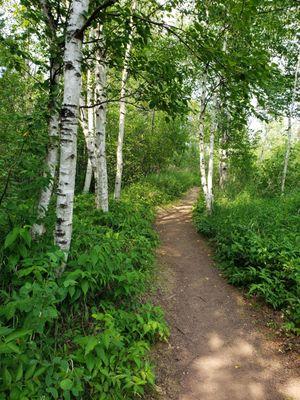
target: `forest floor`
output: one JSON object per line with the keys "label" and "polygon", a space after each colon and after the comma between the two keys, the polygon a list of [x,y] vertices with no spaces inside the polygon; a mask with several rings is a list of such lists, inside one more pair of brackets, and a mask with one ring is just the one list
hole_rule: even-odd
{"label": "forest floor", "polygon": [[151,399],[176,400],[300,400],[300,387],[299,360],[295,352],[284,350],[284,342],[276,336],[274,327],[267,327],[268,314],[270,320],[270,310],[245,297],[242,292],[228,284],[214,264],[211,254],[212,250],[208,244],[196,231],[192,224],[191,217],[192,207],[198,196],[197,189],[192,189],[181,201],[172,206],[159,211],[156,224],[161,241],[158,251],[159,277],[159,288],[154,301],[164,309],[171,331],[171,336],[168,343],[157,344],[152,355],[156,364],[157,392]]}

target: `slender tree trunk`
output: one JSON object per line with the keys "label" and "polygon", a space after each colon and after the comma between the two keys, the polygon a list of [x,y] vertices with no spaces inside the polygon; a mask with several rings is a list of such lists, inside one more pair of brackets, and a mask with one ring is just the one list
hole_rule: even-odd
{"label": "slender tree trunk", "polygon": [[287,143],[285,156],[284,165],[281,184],[281,193],[283,196],[285,189],[285,185],[288,168],[289,159],[290,155],[291,148],[292,134],[292,118],[294,110],[296,94],[297,90],[298,76],[300,65],[300,54],[298,54],[298,58],[296,67],[295,71],[294,84],[289,114],[288,117],[287,140]]}
{"label": "slender tree trunk", "polygon": [[[99,178],[96,194],[96,205],[106,213],[108,210],[108,178],[107,173],[106,150],[106,123],[107,103],[106,95],[107,73],[107,67],[103,49],[97,51],[97,60],[95,70],[96,79],[95,94],[97,104],[99,104],[96,109],[95,131],[96,139],[96,147],[98,150],[98,159],[97,166],[99,170],[98,174]],[[103,43],[103,36],[99,30],[99,38]]]}
{"label": "slender tree trunk", "polygon": [[33,236],[41,236],[45,231],[45,227],[43,221],[48,210],[51,199],[58,162],[59,140],[59,122],[60,120],[58,103],[57,99],[58,95],[58,88],[60,77],[60,57],[55,53],[59,53],[57,46],[57,34],[56,30],[57,26],[56,22],[51,12],[48,2],[45,0],[39,0],[40,8],[45,20],[45,22],[50,34],[49,38],[53,47],[51,50],[52,52],[50,58],[50,81],[49,104],[49,116],[48,130],[49,140],[46,158],[45,161],[45,169],[44,178],[49,177],[49,181],[47,187],[43,188],[39,200],[37,211],[37,218],[39,222],[33,225],[31,231]]}
{"label": "slender tree trunk", "polygon": [[226,147],[227,141],[227,131],[225,130],[220,141],[220,153],[219,172],[219,185],[223,190],[226,180],[227,182],[227,151]]}
{"label": "slender tree trunk", "polygon": [[[226,127],[223,126],[224,131],[220,140],[219,165],[219,185],[221,189],[223,189],[226,181],[227,179],[227,150],[226,146],[227,142],[227,130],[229,117],[227,112],[226,107],[225,101],[224,100],[222,106],[224,110],[223,114],[224,114],[226,119],[225,126]],[[228,32],[225,32],[224,40],[223,45],[223,51],[226,55],[227,51],[227,46]],[[221,92],[222,82],[221,80],[220,83],[220,94]]]}
{"label": "slender tree trunk", "polygon": [[288,167],[289,160],[291,148],[292,132],[292,128],[291,115],[289,114],[288,118],[287,137],[287,142],[285,155],[283,172],[282,176],[281,187],[281,194],[284,194],[285,189],[285,185]]}
{"label": "slender tree trunk", "polygon": [[268,137],[268,133],[267,124],[266,122],[263,123],[262,136],[262,140],[261,151],[259,157],[259,161],[262,162],[264,158],[266,148],[267,148]]}
{"label": "slender tree trunk", "polygon": [[155,111],[153,108],[152,112],[151,121],[151,131],[152,135],[154,133],[155,123]]}
{"label": "slender tree trunk", "polygon": [[214,155],[214,148],[215,134],[217,126],[217,98],[215,95],[215,101],[213,113],[213,117],[211,125],[210,134],[209,155],[208,167],[207,180],[207,200],[206,205],[208,213],[212,213],[213,197],[213,177]]}
{"label": "slender tree trunk", "polygon": [[[67,28],[64,56],[64,88],[63,101],[61,113],[61,140],[60,163],[58,186],[56,216],[57,217],[54,235],[55,241],[59,248],[65,252],[67,261],[68,253],[70,248],[72,235],[73,209],[76,170],[77,144],[78,115],[81,87],[82,38],[77,36],[77,32],[84,27],[85,15],[88,9],[89,4],[89,0],[73,0],[70,9],[70,15]],[[61,274],[65,266],[62,265]]]}
{"label": "slender tree trunk", "polygon": [[45,170],[44,177],[49,179],[48,185],[42,190],[38,204],[37,217],[40,222],[33,225],[31,231],[33,236],[40,236],[45,233],[45,227],[43,221],[48,210],[52,194],[58,161],[59,145],[59,116],[58,105],[56,99],[59,80],[59,73],[58,73],[60,66],[52,61],[51,62],[50,78],[51,86],[50,93],[49,112],[50,116],[48,126],[48,130],[49,140],[46,158],[45,161]]}
{"label": "slender tree trunk", "polygon": [[89,193],[92,179],[93,174],[92,165],[90,159],[88,158],[86,170],[84,186],[83,191],[83,193]]}
{"label": "slender tree trunk", "polygon": [[81,96],[80,101],[80,108],[81,106],[80,115],[80,121],[82,129],[84,136],[86,147],[88,159],[87,163],[85,179],[83,191],[83,193],[88,193],[90,189],[91,180],[93,175],[93,169],[91,161],[91,158],[93,158],[94,150],[94,141],[91,140],[89,135],[88,118],[88,113],[86,107],[87,104],[83,96]]}
{"label": "slender tree trunk", "polygon": [[[119,121],[119,129],[117,149],[117,159],[116,172],[115,185],[114,198],[119,200],[121,195],[121,190],[123,167],[123,147],[125,127],[126,104],[125,100],[126,94],[126,85],[128,77],[129,67],[129,62],[132,44],[132,40],[134,28],[133,23],[133,18],[131,14],[129,27],[130,31],[128,41],[126,48],[124,60],[124,65],[122,73],[121,84],[120,100]],[[136,8],[136,0],[132,0],[132,14]]]}
{"label": "slender tree trunk", "polygon": [[87,74],[87,94],[86,101],[82,96],[80,100],[81,110],[81,121],[82,129],[84,134],[86,146],[88,156],[87,173],[89,170],[89,163],[92,170],[92,175],[94,175],[95,181],[95,187],[97,191],[98,183],[99,170],[97,166],[97,153],[95,133],[95,127],[94,108],[92,107],[93,99],[93,87],[91,79],[91,73],[88,69]]}
{"label": "slender tree trunk", "polygon": [[206,105],[205,107],[206,96],[205,79],[203,79],[202,87],[201,102],[200,107],[199,130],[199,164],[200,170],[201,184],[203,192],[205,198],[205,202],[207,202],[207,181],[206,177],[205,154],[204,131],[204,125],[205,113]]}

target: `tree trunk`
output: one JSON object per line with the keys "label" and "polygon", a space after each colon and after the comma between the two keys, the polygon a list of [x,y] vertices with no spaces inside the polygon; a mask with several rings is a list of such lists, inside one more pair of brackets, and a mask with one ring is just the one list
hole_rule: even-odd
{"label": "tree trunk", "polygon": [[261,141],[261,149],[259,157],[259,162],[262,163],[264,159],[265,153],[266,149],[267,151],[268,139],[268,129],[266,121],[265,123],[264,121],[262,126]]}
{"label": "tree trunk", "polygon": [[86,170],[85,180],[84,184],[83,193],[89,193],[92,179],[93,173],[91,162],[89,158],[88,158]]}
{"label": "tree trunk", "polygon": [[82,129],[84,134],[86,146],[88,156],[87,173],[89,170],[89,163],[92,170],[92,175],[94,175],[95,181],[95,187],[97,190],[98,180],[97,155],[97,152],[95,140],[95,132],[94,113],[94,109],[95,108],[91,107],[93,100],[93,92],[91,78],[91,74],[89,70],[87,72],[87,98],[86,103],[82,96],[80,100],[81,110],[81,121]]}
{"label": "tree trunk", "polygon": [[[97,50],[97,60],[95,69],[96,81],[95,91],[96,103],[99,104],[96,109],[95,129],[97,154],[97,166],[99,171],[98,173],[99,179],[96,190],[96,201],[97,207],[101,208],[104,212],[108,212],[108,178],[107,173],[106,150],[106,123],[107,103],[106,94],[107,72],[106,60],[102,50]],[[100,30],[99,35],[99,39],[103,41],[103,37]]]}
{"label": "tree trunk", "polygon": [[[60,164],[57,196],[56,221],[56,225],[54,234],[55,242],[65,253],[67,259],[71,243],[72,234],[73,208],[75,184],[76,167],[77,147],[78,112],[80,99],[81,85],[82,40],[82,36],[78,37],[77,33],[82,29],[85,21],[85,14],[87,13],[89,2],[88,0],[73,0],[70,9],[70,15],[67,28],[64,55],[64,88],[63,101],[61,113],[61,139]],[[64,266],[62,266],[60,273],[62,273]]]}
{"label": "tree trunk", "polygon": [[85,180],[84,184],[83,193],[88,193],[90,189],[92,177],[93,175],[93,169],[91,159],[94,160],[94,141],[90,139],[89,133],[88,120],[88,114],[85,107],[86,105],[85,101],[81,96],[80,103],[81,108],[80,119],[81,125],[85,140],[88,158],[86,170]]}
{"label": "tree trunk", "polygon": [[298,76],[300,65],[300,54],[298,54],[298,58],[296,67],[295,71],[294,84],[289,114],[288,117],[287,140],[287,143],[285,156],[283,172],[281,184],[281,193],[283,196],[285,189],[285,185],[287,173],[290,154],[292,137],[292,118],[294,111],[295,101],[297,90]]}
{"label": "tree trunk", "polygon": [[46,158],[45,161],[45,166],[46,170],[44,174],[45,178],[49,177],[49,183],[42,191],[40,197],[37,210],[37,217],[40,222],[33,225],[31,231],[33,236],[40,236],[45,233],[45,227],[42,220],[44,219],[48,210],[52,194],[58,161],[59,141],[59,113],[56,99],[59,80],[59,73],[58,73],[60,66],[52,61],[50,61],[51,66],[50,75],[51,86],[50,91],[49,112],[50,116],[48,126],[48,130],[49,140]]}
{"label": "tree trunk", "polygon": [[285,155],[283,172],[282,176],[281,187],[281,193],[283,196],[285,189],[285,185],[288,167],[289,160],[291,148],[292,132],[292,126],[291,119],[291,115],[289,115],[288,118],[287,137],[287,142]]}
{"label": "tree trunk", "polygon": [[215,97],[215,101],[213,113],[213,116],[211,124],[210,134],[209,155],[208,167],[207,180],[207,200],[206,205],[208,213],[212,213],[213,197],[213,177],[214,155],[214,146],[215,134],[217,126],[217,97]]}
{"label": "tree trunk", "polygon": [[219,172],[219,185],[221,189],[223,189],[226,181],[227,181],[227,151],[226,147],[227,141],[227,134],[226,130],[225,130],[220,141],[220,153]]}
{"label": "tree trunk", "polygon": [[[119,118],[119,129],[117,149],[117,159],[116,172],[115,185],[114,198],[119,200],[121,195],[121,188],[123,168],[123,147],[125,127],[126,104],[125,100],[126,94],[126,85],[128,77],[129,62],[132,44],[132,40],[134,28],[133,23],[133,18],[131,14],[129,27],[130,31],[128,41],[126,48],[124,60],[124,65],[122,73],[121,84]],[[132,0],[132,14],[136,8],[136,0]]]}
{"label": "tree trunk", "polygon": [[203,79],[202,87],[201,102],[200,107],[199,130],[199,164],[200,170],[201,184],[203,192],[205,198],[205,202],[207,202],[207,181],[206,177],[205,154],[204,131],[205,110],[206,108],[205,104],[206,100],[206,96],[205,79]]}

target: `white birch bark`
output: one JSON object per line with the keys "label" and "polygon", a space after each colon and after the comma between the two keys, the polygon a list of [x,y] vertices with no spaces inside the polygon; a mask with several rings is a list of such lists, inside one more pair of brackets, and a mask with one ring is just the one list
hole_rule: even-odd
{"label": "white birch bark", "polygon": [[[225,128],[222,136],[220,141],[219,164],[219,186],[223,189],[226,181],[227,179],[227,151],[226,147],[227,139],[227,130],[229,117],[226,108],[226,104],[223,103],[223,107],[225,108],[224,113],[224,114],[226,118]],[[223,45],[223,49],[222,49],[224,53],[227,53],[227,46],[228,32],[226,31],[225,33]]]}
{"label": "white birch bark", "polygon": [[[47,186],[41,191],[37,211],[37,217],[39,222],[33,225],[31,230],[33,237],[40,236],[45,233],[46,230],[43,221],[48,210],[51,199],[58,162],[59,146],[59,112],[55,99],[50,100],[50,105],[49,109],[50,117],[48,125],[48,132],[49,140],[46,158],[45,161],[45,170],[44,177],[49,179]],[[56,91],[59,80],[58,72],[59,66],[54,65],[50,74],[54,92]],[[55,97],[56,93],[53,93],[49,95]]]}
{"label": "white birch bark", "polygon": [[227,151],[226,147],[227,139],[227,131],[225,130],[220,141],[220,153],[219,172],[219,185],[223,190],[226,180],[227,182],[227,171],[228,173],[227,166]]}
{"label": "white birch bark", "polygon": [[[82,37],[78,37],[77,34],[83,26],[85,21],[85,15],[88,9],[89,4],[89,0],[73,0],[70,7],[70,15],[67,27],[64,55],[64,88],[63,101],[61,113],[61,137],[60,164],[57,197],[56,220],[56,225],[54,235],[55,242],[65,253],[67,259],[71,243],[72,233],[73,210],[76,168],[78,115],[81,87]],[[60,273],[62,273],[64,266],[62,266]]]}
{"label": "white birch bark", "polygon": [[209,154],[208,168],[207,179],[207,200],[206,205],[208,213],[212,213],[213,197],[213,177],[214,155],[214,148],[215,134],[217,126],[217,95],[215,95],[213,114],[211,125],[210,133]]}
{"label": "white birch bark", "polygon": [[[128,77],[129,67],[129,62],[132,44],[133,32],[134,34],[133,16],[131,15],[129,26],[130,31],[128,41],[125,52],[124,61],[124,65],[122,73],[121,83],[121,87],[119,108],[119,130],[117,148],[117,159],[116,172],[115,185],[114,198],[119,200],[121,195],[121,190],[123,167],[123,147],[125,127],[126,104],[125,100],[126,94],[126,85]],[[136,8],[137,4],[136,0],[132,0],[132,14]]]}
{"label": "white birch bark", "polygon": [[294,85],[292,95],[291,104],[289,113],[288,117],[287,138],[286,150],[285,155],[283,171],[281,183],[281,194],[283,195],[285,190],[285,186],[289,160],[291,148],[292,138],[292,118],[293,114],[296,95],[298,79],[298,75],[300,66],[300,55],[299,53],[295,72]]}
{"label": "white birch bark", "polygon": [[285,189],[285,185],[288,167],[289,160],[291,148],[292,134],[292,127],[291,114],[289,114],[288,118],[287,137],[287,142],[285,156],[284,161],[284,165],[282,177],[281,186],[281,194],[284,194]]}
{"label": "white birch bark", "polygon": [[201,100],[200,109],[199,132],[199,164],[200,170],[201,184],[203,192],[205,198],[205,202],[207,202],[207,181],[206,176],[205,153],[204,132],[205,106],[206,96],[205,79],[203,79],[202,86]]}
{"label": "white birch bark", "polygon": [[[97,155],[98,181],[96,189],[96,203],[97,207],[102,209],[104,212],[108,212],[108,178],[107,173],[106,150],[106,124],[107,102],[106,94],[107,74],[107,69],[105,57],[103,51],[99,50],[97,52],[97,60],[95,70],[96,81],[95,82],[95,98],[98,105],[96,109],[95,122],[95,131]],[[101,33],[101,27],[99,33],[99,40],[103,47],[103,37]]]}
{"label": "white birch bark", "polygon": [[81,95],[80,101],[81,111],[80,115],[80,119],[85,140],[88,158],[87,171],[86,177],[88,178],[89,164],[90,164],[92,171],[92,175],[94,175],[95,181],[95,187],[97,190],[98,180],[97,155],[96,143],[95,136],[95,127],[94,108],[92,107],[93,97],[93,89],[91,79],[91,73],[88,69],[87,74],[87,94],[86,101]]}
{"label": "white birch bark", "polygon": [[89,158],[88,158],[86,170],[84,186],[83,191],[83,193],[89,193],[92,179],[93,173],[91,162]]}
{"label": "white birch bark", "polygon": [[[33,237],[40,236],[45,233],[46,230],[43,221],[48,210],[51,199],[58,162],[59,142],[59,120],[60,122],[57,100],[56,101],[58,85],[60,78],[60,65],[58,60],[52,54],[50,57],[50,76],[49,111],[48,134],[49,140],[45,162],[45,170],[44,177],[50,179],[46,187],[42,189],[37,208],[37,218],[39,222],[33,225],[31,231]],[[51,12],[47,0],[40,0],[41,10],[44,16],[46,25],[49,30],[52,45],[55,47],[57,38],[56,25]]]}
{"label": "white birch bark", "polygon": [[83,193],[88,193],[90,189],[93,174],[93,170],[92,161],[94,162],[94,166],[96,167],[94,143],[93,137],[90,136],[89,125],[88,117],[89,115],[86,108],[86,103],[83,97],[81,97],[80,100],[81,111],[80,116],[80,121],[85,140],[88,158],[86,170],[84,186]]}

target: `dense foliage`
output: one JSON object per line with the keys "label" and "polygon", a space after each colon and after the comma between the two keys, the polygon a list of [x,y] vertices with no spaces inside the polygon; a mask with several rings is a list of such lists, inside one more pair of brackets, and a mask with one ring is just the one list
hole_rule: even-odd
{"label": "dense foliage", "polygon": [[[0,254],[1,269],[0,301],[0,400],[67,399],[133,400],[154,383],[154,373],[148,355],[151,344],[158,340],[166,340],[169,333],[161,310],[146,300],[154,275],[154,250],[158,241],[152,225],[156,206],[174,200],[192,186],[201,184],[206,206],[201,199],[194,213],[197,229],[215,240],[219,262],[230,281],[262,297],[275,308],[285,310],[290,329],[297,332],[299,321],[299,193],[296,189],[299,179],[299,147],[294,127],[299,113],[299,79],[300,62],[298,40],[299,9],[293,0],[220,0],[216,1],[156,0],[3,0],[0,16]],[[272,120],[278,124],[278,149],[274,148],[265,128],[258,136],[249,130],[248,121],[252,115],[260,116],[266,128]]]}
{"label": "dense foliage", "polygon": [[93,209],[92,195],[81,195],[76,198],[74,240],[67,270],[58,278],[57,273],[63,258],[61,251],[42,241],[33,244],[27,227],[15,227],[6,237],[1,249],[2,257],[0,348],[1,362],[0,398],[21,399],[96,398],[103,399],[132,399],[134,395],[143,393],[145,387],[154,384],[153,368],[148,359],[149,345],[158,340],[166,340],[168,333],[162,311],[145,300],[144,293],[153,279],[154,249],[157,243],[157,236],[153,229],[154,206],[174,199],[196,182],[191,173],[174,171],[158,176],[153,175],[144,181],[128,187],[121,202],[112,202],[111,209],[108,213]]}
{"label": "dense foliage", "polygon": [[300,319],[300,272],[299,268],[300,264],[300,197],[299,192],[296,188],[299,174],[293,167],[299,162],[299,158],[293,160],[289,177],[289,192],[284,196],[280,195],[280,181],[279,172],[283,162],[283,158],[278,156],[280,150],[275,149],[273,155],[264,163],[259,166],[253,165],[252,178],[241,190],[240,185],[237,190],[235,182],[229,183],[225,191],[218,191],[212,215],[208,215],[205,211],[202,198],[200,199],[194,211],[194,221],[199,232],[212,239],[215,244],[215,251],[219,266],[231,284],[246,288],[251,295],[256,295],[260,297],[277,310],[283,310],[287,318],[285,327],[299,333]]}

